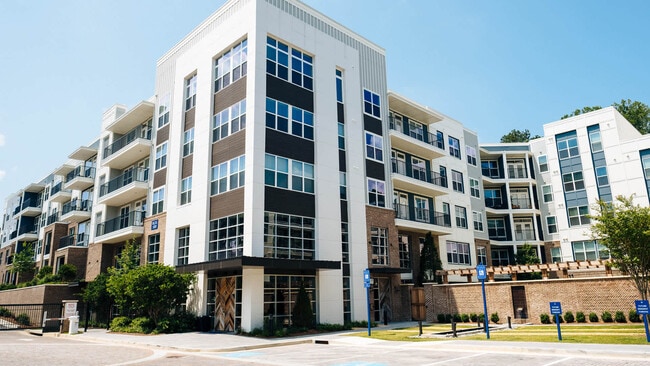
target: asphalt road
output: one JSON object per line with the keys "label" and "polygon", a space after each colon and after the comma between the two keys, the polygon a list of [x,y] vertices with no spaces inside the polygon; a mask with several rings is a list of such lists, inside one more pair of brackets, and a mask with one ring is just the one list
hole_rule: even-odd
{"label": "asphalt road", "polygon": [[623,346],[603,345],[598,347],[577,345],[569,348],[542,348],[519,346],[510,348],[502,342],[476,342],[460,343],[456,341],[416,342],[383,342],[347,336],[330,337],[327,344],[310,343],[259,348],[237,351],[211,352],[186,351],[141,344],[126,344],[100,340],[89,341],[78,337],[42,337],[31,335],[23,331],[1,331],[0,336],[0,365],[75,365],[235,365],[302,365],[370,366],[391,365],[515,365],[538,366],[563,365],[650,365],[648,354],[626,353]]}

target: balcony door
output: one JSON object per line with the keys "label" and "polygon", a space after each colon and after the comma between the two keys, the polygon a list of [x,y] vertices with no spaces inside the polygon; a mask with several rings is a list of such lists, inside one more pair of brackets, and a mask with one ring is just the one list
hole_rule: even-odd
{"label": "balcony door", "polygon": [[403,118],[401,115],[392,113],[393,119],[394,129],[402,133],[404,132],[403,125]]}
{"label": "balcony door", "polygon": [[121,229],[129,226],[129,222],[130,206],[127,205],[120,208],[119,227],[116,229]]}
{"label": "balcony door", "polygon": [[526,218],[518,218],[514,220],[515,240],[520,241],[531,240],[535,240],[534,230],[533,225],[532,219]]}
{"label": "balcony door", "polygon": [[507,162],[508,168],[508,175],[510,179],[521,179],[526,178],[526,169],[525,162],[522,160],[513,160]]}
{"label": "balcony door", "polygon": [[427,198],[419,197],[415,197],[415,212],[416,220],[422,222],[429,222],[429,207],[428,200]]}
{"label": "balcony door", "polygon": [[426,174],[426,164],[424,160],[414,157],[411,158],[412,176],[414,178],[423,181],[427,181]]}
{"label": "balcony door", "polygon": [[397,218],[402,219],[408,219],[408,195],[405,193],[399,192],[395,192],[396,206]]}
{"label": "balcony door", "polygon": [[398,152],[393,150],[392,152],[391,150],[392,164],[392,171],[399,174],[406,175],[406,156],[404,153]]}

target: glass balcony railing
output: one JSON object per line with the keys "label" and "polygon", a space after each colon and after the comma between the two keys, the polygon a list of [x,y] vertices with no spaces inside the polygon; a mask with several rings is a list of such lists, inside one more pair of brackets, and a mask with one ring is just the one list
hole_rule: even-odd
{"label": "glass balcony railing", "polygon": [[97,226],[96,235],[99,236],[103,235],[132,226],[144,226],[145,211],[133,211],[128,214],[117,217],[98,224]]}
{"label": "glass balcony railing", "polygon": [[24,200],[22,204],[17,206],[14,210],[13,214],[15,215],[19,213],[21,211],[29,207],[36,208],[40,208],[41,206],[41,201],[38,199],[33,198],[29,198]]}
{"label": "glass balcony railing", "polygon": [[92,207],[92,201],[88,199],[84,200],[73,200],[68,202],[63,205],[62,210],[62,215],[65,215],[73,211],[90,211]]}
{"label": "glass balcony railing", "polygon": [[392,163],[392,172],[398,174],[403,175],[425,182],[430,183],[442,187],[447,187],[447,177],[443,176],[436,172],[432,171],[428,171],[420,167],[411,166],[411,169],[407,169],[406,162],[395,159],[391,159]]}
{"label": "glass balcony railing", "polygon": [[127,170],[121,175],[100,186],[100,197],[115,191],[135,181],[138,182],[148,182],[148,169],[144,168],[133,168]]}
{"label": "glass balcony railing", "polygon": [[140,138],[148,140],[151,140],[151,132],[152,126],[151,122],[145,126],[142,125],[138,126],[116,140],[110,145],[104,148],[103,153],[103,158],[105,159],[111,155],[117,152],[137,139]]}
{"label": "glass balcony railing", "polygon": [[420,130],[405,132],[403,126],[401,129],[399,125],[400,124],[396,124],[394,118],[390,118],[389,124],[391,129],[400,133],[438,148],[444,150],[444,140],[438,139],[437,135],[430,133],[425,133]]}
{"label": "glass balcony railing", "polygon": [[94,178],[95,176],[95,168],[93,167],[85,167],[80,165],[76,167],[73,171],[69,172],[66,176],[66,183],[78,177],[87,178]]}
{"label": "glass balcony railing", "polygon": [[486,207],[496,209],[506,209],[508,208],[506,202],[502,198],[498,197],[494,198],[486,197],[485,199],[485,203]]}
{"label": "glass balcony railing", "polygon": [[79,234],[75,234],[62,237],[59,242],[59,249],[71,246],[83,247],[88,245],[88,238],[89,238],[88,234],[81,233]]}
{"label": "glass balcony railing", "polygon": [[532,207],[530,199],[527,197],[515,197],[511,198],[511,204],[513,209],[531,209]]}
{"label": "glass balcony railing", "polygon": [[515,229],[515,239],[516,241],[535,240],[535,233],[533,229],[524,229],[518,230],[520,229]]}
{"label": "glass balcony railing", "polygon": [[413,211],[410,210],[408,205],[400,204],[395,204],[395,217],[397,218],[411,221],[422,222],[435,225],[447,227],[451,227],[451,216],[440,212],[432,211],[422,208],[413,208]]}
{"label": "glass balcony railing", "polygon": [[59,221],[59,216],[58,212],[55,212],[53,213],[47,217],[46,224],[46,225],[50,225],[58,221]]}
{"label": "glass balcony railing", "polygon": [[528,178],[527,172],[525,168],[521,168],[509,166],[508,169],[508,177],[511,179],[521,179]]}

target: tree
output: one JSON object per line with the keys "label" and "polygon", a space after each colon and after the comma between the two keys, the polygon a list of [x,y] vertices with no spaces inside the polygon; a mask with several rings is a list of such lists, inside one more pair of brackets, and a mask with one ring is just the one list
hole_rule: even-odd
{"label": "tree", "polygon": [[623,100],[619,103],[611,104],[642,134],[646,134],[650,132],[650,107],[647,105],[638,101],[633,102],[629,99]]}
{"label": "tree", "polygon": [[294,305],[292,313],[292,324],[297,327],[302,328],[308,328],[313,327],[315,322],[315,317],[311,305],[311,301],[303,283],[302,282]]}
{"label": "tree", "polygon": [[648,299],[650,274],[650,208],[633,204],[632,197],[625,197],[619,196],[614,203],[599,201],[595,215],[591,215],[592,223],[591,229],[592,237],[609,249],[613,266],[618,268],[623,272],[629,275],[634,282],[642,299]]}
{"label": "tree", "polygon": [[534,247],[527,243],[524,243],[523,246],[519,247],[516,254],[515,259],[516,264],[522,265],[535,264],[539,264],[540,260]]}
{"label": "tree", "polygon": [[116,266],[108,268],[109,277],[106,283],[107,290],[115,300],[116,304],[121,307],[122,314],[129,314],[131,311],[132,299],[128,297],[126,290],[127,284],[128,286],[126,275],[130,272],[138,267],[139,263],[139,244],[134,239],[130,239],[123,248],[119,256],[116,257]]}
{"label": "tree", "polygon": [[35,273],[36,269],[34,259],[34,245],[31,243],[23,242],[21,246],[20,242],[16,244],[16,252],[13,256],[12,268],[9,270],[13,273],[17,273],[20,281],[20,277],[25,274],[30,275],[26,277],[28,281],[32,279]]}
{"label": "tree", "polygon": [[541,136],[537,135],[531,136],[531,132],[527,129],[523,130],[513,129],[507,134],[502,136],[500,142],[505,143],[509,143],[528,142],[529,140],[538,138]]}
{"label": "tree", "polygon": [[600,106],[586,106],[581,109],[577,109],[572,112],[561,117],[561,119],[565,119],[571,117],[586,113],[601,109],[603,108]]}
{"label": "tree", "polygon": [[101,317],[101,320],[108,322],[110,309],[111,305],[114,301],[107,289],[107,282],[109,278],[109,274],[105,272],[101,272],[92,282],[89,282],[82,293],[82,298],[90,307],[95,313]]}
{"label": "tree", "polygon": [[421,286],[425,281],[428,282],[434,281],[441,282],[441,278],[435,274],[437,270],[442,270],[442,265],[436,245],[434,243],[433,237],[430,232],[426,234],[424,243],[420,255],[420,271],[418,275],[417,282],[418,286]]}
{"label": "tree", "polygon": [[77,277],[77,267],[71,264],[64,264],[59,267],[59,268],[57,273],[60,277],[62,281],[69,282],[70,282],[74,281]]}

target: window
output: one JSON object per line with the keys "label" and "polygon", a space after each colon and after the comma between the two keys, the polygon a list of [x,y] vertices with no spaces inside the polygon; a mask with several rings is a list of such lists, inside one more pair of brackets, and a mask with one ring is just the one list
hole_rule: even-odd
{"label": "window", "polygon": [[507,160],[508,175],[509,179],[520,179],[527,178],[527,174],[526,163],[522,160]]}
{"label": "window", "polygon": [[314,140],[314,122],[313,113],[302,109],[267,97],[266,100],[266,127],[310,140]]}
{"label": "window", "polygon": [[466,151],[467,159],[468,163],[474,166],[477,166],[477,153],[475,148],[474,147],[466,146]]}
{"label": "window", "polygon": [[460,172],[453,170],[451,171],[452,185],[453,190],[457,192],[464,193],[463,174]]}
{"label": "window", "polygon": [[601,187],[609,185],[608,179],[607,168],[606,166],[600,166],[602,167],[597,167],[595,168],[597,183],[599,187]]}
{"label": "window", "polygon": [[212,142],[218,141],[245,128],[246,124],[246,100],[244,99],[223,110],[218,112],[213,116],[212,131]]}
{"label": "window", "polygon": [[[291,326],[292,314],[295,308],[295,301],[302,285],[311,301],[311,309],[317,309],[316,303],[317,295],[316,276],[264,275],[264,295],[263,314],[273,318],[276,323],[277,321],[278,326],[287,327]],[[241,308],[241,303],[239,303],[237,308]]]}
{"label": "window", "polygon": [[211,173],[211,195],[219,194],[242,187],[243,187],[245,179],[245,154],[229,161],[213,166]]}
{"label": "window", "polygon": [[165,126],[169,121],[169,110],[171,99],[171,95],[168,93],[160,99],[158,109],[158,128]]}
{"label": "window", "polygon": [[408,269],[411,268],[410,257],[410,251],[409,236],[405,235],[398,235],[399,251],[400,268]]}
{"label": "window", "polygon": [[185,110],[187,111],[195,107],[196,102],[197,84],[197,76],[196,74],[186,80],[185,101]]}
{"label": "window", "polygon": [[459,206],[455,206],[455,208],[456,226],[462,228],[468,228],[466,208],[464,207]]}
{"label": "window", "polygon": [[377,180],[370,178],[367,179],[368,197],[368,204],[374,206],[385,207],[385,182],[383,181]]}
{"label": "window", "polygon": [[347,200],[347,190],[346,173],[344,172],[339,172],[340,188],[340,199],[343,200]]}
{"label": "window", "polygon": [[561,160],[577,156],[579,156],[579,152],[578,145],[576,137],[572,137],[564,140],[557,141],[558,155],[560,160]]}
{"label": "window", "polygon": [[492,264],[494,266],[506,266],[510,264],[508,249],[493,249],[491,250]]}
{"label": "window", "polygon": [[485,176],[492,178],[499,178],[500,176],[498,162],[494,160],[489,160],[485,161],[482,161],[481,164],[482,174]]}
{"label": "window", "polygon": [[309,193],[314,193],[314,166],[311,164],[274,155],[266,154],[265,161],[265,185]]}
{"label": "window", "polygon": [[372,263],[374,265],[389,265],[389,257],[388,246],[387,233],[388,229],[386,228],[371,227],[371,233]]}
{"label": "window", "polygon": [[441,186],[445,187],[446,188],[448,187],[447,178],[447,171],[446,167],[441,165],[439,168],[439,172],[441,179]]}
{"label": "window", "polygon": [[550,185],[545,185],[543,186],[542,187],[543,199],[544,203],[551,202],[553,201],[553,197],[552,186]]}
{"label": "window", "polygon": [[538,163],[540,172],[546,172],[548,171],[548,167],[547,156],[545,155],[541,155],[539,156],[538,157]]}
{"label": "window", "polygon": [[554,216],[547,216],[546,219],[547,225],[547,229],[549,234],[557,233],[558,230],[557,227],[556,217]]}
{"label": "window", "polygon": [[369,159],[381,162],[383,162],[383,141],[382,136],[367,132],[366,131],[366,157]]}
{"label": "window", "polygon": [[264,257],[274,258],[312,260],[315,258],[315,220],[314,218],[278,213],[264,212]]}
{"label": "window", "polygon": [[443,150],[444,150],[445,146],[444,145],[444,133],[440,131],[436,131],[436,138],[435,145],[439,148]]}
{"label": "window", "polygon": [[165,192],[164,191],[164,187],[160,188],[160,189],[153,191],[152,196],[152,215],[154,215],[163,212],[164,208],[164,196]]}
{"label": "window", "polygon": [[609,251],[607,247],[597,242],[597,241],[590,240],[588,241],[578,241],[572,242],[573,257],[575,261],[592,260],[605,259],[609,259],[610,257]]}
{"label": "window", "polygon": [[450,155],[455,157],[459,159],[461,159],[460,149],[460,145],[459,140],[451,136],[448,136],[449,150]]}
{"label": "window", "polygon": [[149,235],[148,240],[147,263],[158,263],[159,259],[160,245],[160,234]]}
{"label": "window", "polygon": [[270,37],[267,37],[266,72],[269,74],[277,77],[309,90],[313,90],[313,58],[306,54]]}
{"label": "window", "polygon": [[563,174],[563,180],[564,188],[565,192],[569,192],[579,190],[581,190],[585,188],[582,172],[575,172],[571,173]]}
{"label": "window", "polygon": [[194,145],[194,128],[190,128],[190,129],[185,131],[184,133],[183,142],[183,157],[185,157],[193,153]]}
{"label": "window", "polygon": [[381,118],[380,105],[380,99],[379,95],[368,90],[364,88],[363,92],[364,108],[364,113],[369,114],[367,115],[373,116],[379,119]]}
{"label": "window", "polygon": [[349,235],[348,223],[344,222],[341,222],[341,232],[342,254],[342,262],[347,263],[349,263]]}
{"label": "window", "polygon": [[472,197],[480,198],[480,190],[479,181],[475,179],[471,178],[469,178],[470,184],[470,193]]}
{"label": "window", "polygon": [[486,248],[482,246],[477,246],[479,247],[476,247],[478,263],[481,264],[487,264],[487,253]]}
{"label": "window", "polygon": [[415,210],[415,220],[417,221],[429,223],[430,222],[429,211],[429,203],[427,198],[414,196]]}
{"label": "window", "polygon": [[562,256],[561,247],[552,247],[554,248],[550,248],[551,256],[551,262],[555,263],[562,262]]}
{"label": "window", "polygon": [[576,207],[569,207],[568,210],[569,221],[571,226],[588,224],[590,223],[588,206],[580,206]]}
{"label": "window", "polygon": [[177,229],[178,240],[177,245],[177,265],[184,265],[188,264],[189,254],[189,246],[190,230],[191,229],[188,227]]}
{"label": "window", "polygon": [[181,180],[181,185],[180,204],[183,205],[191,202],[192,179],[192,177],[191,176]]}
{"label": "window", "polygon": [[337,102],[339,103],[343,103],[343,80],[342,71],[337,69],[336,72],[336,94]]}
{"label": "window", "polygon": [[208,257],[210,261],[241,257],[243,253],[244,223],[244,213],[233,215],[220,218],[210,221],[209,238],[209,248]]}
{"label": "window", "polygon": [[214,84],[215,93],[231,84],[247,74],[247,40],[245,39],[237,44],[220,57],[215,60],[215,86]]}
{"label": "window", "polygon": [[409,133],[410,137],[414,138],[420,141],[424,141],[424,129],[422,124],[411,120],[409,120]]}
{"label": "window", "polygon": [[473,216],[473,220],[474,230],[478,231],[482,231],[484,230],[483,223],[483,216],[482,212],[474,211],[472,213]]}
{"label": "window", "polygon": [[338,148],[342,150],[345,150],[345,129],[344,124],[339,122],[338,125]]}
{"label": "window", "polygon": [[506,239],[505,221],[502,219],[491,219],[487,219],[488,228],[488,232],[489,238],[502,239]]}
{"label": "window", "polygon": [[464,264],[471,265],[470,254],[470,249],[468,243],[457,242],[451,241],[447,241],[446,245],[447,247],[447,259],[448,263],[453,264]]}
{"label": "window", "polygon": [[[602,146],[601,135],[599,129],[589,131],[589,137],[592,153],[601,151],[603,150]],[[598,126],[593,126],[596,127]]]}
{"label": "window", "polygon": [[156,147],[155,158],[155,170],[158,170],[163,168],[166,167],[167,149],[167,142],[164,142]]}

